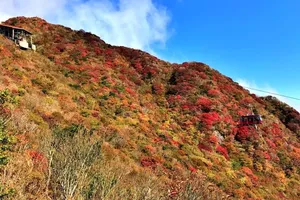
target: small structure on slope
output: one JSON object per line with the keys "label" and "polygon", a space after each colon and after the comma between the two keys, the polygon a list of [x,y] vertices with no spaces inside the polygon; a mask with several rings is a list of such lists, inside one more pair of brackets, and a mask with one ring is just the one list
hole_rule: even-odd
{"label": "small structure on slope", "polygon": [[33,44],[32,39],[32,33],[22,28],[4,24],[0,24],[0,33],[9,39],[15,42],[16,45],[20,46],[21,49],[31,49],[35,51],[36,50],[36,46]]}
{"label": "small structure on slope", "polygon": [[246,126],[257,125],[262,123],[262,117],[259,115],[248,115],[246,116],[241,116],[240,119],[240,126]]}
{"label": "small structure on slope", "polygon": [[252,111],[251,114],[246,115],[244,116],[240,116],[239,125],[240,126],[254,126],[257,130],[257,125],[262,124],[262,119],[261,115],[260,115],[256,112],[254,112],[254,110],[251,104],[249,104],[249,109],[253,110]]}

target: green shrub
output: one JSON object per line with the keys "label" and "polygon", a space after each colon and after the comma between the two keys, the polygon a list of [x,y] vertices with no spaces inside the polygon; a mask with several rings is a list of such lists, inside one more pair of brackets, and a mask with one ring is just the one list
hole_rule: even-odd
{"label": "green shrub", "polygon": [[3,186],[0,184],[0,199],[11,199],[11,196],[12,198],[15,192],[13,189],[9,188],[7,188]]}
{"label": "green shrub", "polygon": [[[6,126],[8,122],[8,121],[7,117],[0,116],[0,169],[9,162],[9,152],[12,151],[12,148],[15,143],[15,139],[13,136],[13,135],[8,134],[7,128]],[[6,198],[8,199],[13,195],[14,191],[12,188],[8,188],[1,184],[0,182],[0,199],[4,199]]]}
{"label": "green shrub", "polygon": [[7,120],[0,117],[0,168],[2,164],[3,165],[6,165],[8,161],[8,157],[7,153],[12,150],[12,147],[15,142],[15,140],[13,136],[8,134],[6,128],[6,126]]}
{"label": "green shrub", "polygon": [[0,105],[5,103],[5,102],[14,104],[18,103],[18,102],[15,96],[11,94],[11,93],[8,89],[4,89],[6,90],[0,91]]}

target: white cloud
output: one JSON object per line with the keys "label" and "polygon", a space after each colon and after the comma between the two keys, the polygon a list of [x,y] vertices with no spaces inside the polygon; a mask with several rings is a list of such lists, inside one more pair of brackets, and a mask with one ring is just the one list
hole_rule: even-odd
{"label": "white cloud", "polygon": [[53,0],[49,1],[45,0],[1,0],[0,3],[0,21],[3,21],[11,17],[20,16],[38,16],[43,17],[56,13],[66,6],[67,0]]}
{"label": "white cloud", "polygon": [[[253,93],[259,96],[266,96],[270,95],[275,97],[279,99],[281,101],[286,103],[300,112],[300,101],[295,100],[288,98],[276,95],[275,94],[281,94],[281,93],[272,87],[266,84],[264,85],[257,85],[254,81],[250,81],[243,79],[237,79],[236,82],[240,85],[244,87],[252,93]],[[248,89],[251,88],[256,89],[268,92],[273,94],[270,94],[262,92],[256,90]]]}
{"label": "white cloud", "polygon": [[171,18],[166,8],[153,3],[153,0],[67,0],[0,0],[0,21],[3,21],[10,17],[17,16],[37,16],[45,19],[51,22],[65,25],[75,29],[83,29],[98,35],[106,42],[115,45],[120,45],[145,50],[153,53],[153,47],[158,44],[165,45],[170,33],[168,29],[168,25]]}

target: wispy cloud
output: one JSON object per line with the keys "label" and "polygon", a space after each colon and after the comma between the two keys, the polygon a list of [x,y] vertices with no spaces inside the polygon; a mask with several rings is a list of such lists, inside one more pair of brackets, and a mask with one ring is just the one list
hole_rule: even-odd
{"label": "wispy cloud", "polygon": [[[281,101],[286,103],[294,108],[300,112],[300,101],[295,100],[288,98],[276,95],[275,94],[283,94],[274,88],[267,84],[261,85],[256,84],[256,82],[254,81],[250,81],[243,79],[237,79],[236,82],[240,85],[244,87],[250,91],[250,92],[255,94],[259,96],[266,96],[270,95],[275,97],[279,99]],[[249,89],[248,88],[258,89],[264,91],[271,93],[273,93],[273,94],[269,94],[255,90]]]}
{"label": "wispy cloud", "polygon": [[65,0],[6,0],[0,0],[0,21],[3,21],[10,17],[17,16],[36,16],[44,18],[51,22],[65,25],[75,29],[83,29],[94,33],[110,44],[126,46],[141,49],[153,53],[154,46],[159,45],[164,46],[170,35],[168,26],[171,19],[170,14],[166,8],[160,5],[156,4],[151,0]]}

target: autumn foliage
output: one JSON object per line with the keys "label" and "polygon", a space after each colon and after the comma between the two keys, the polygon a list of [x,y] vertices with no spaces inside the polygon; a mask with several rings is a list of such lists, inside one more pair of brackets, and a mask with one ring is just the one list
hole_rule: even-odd
{"label": "autumn foliage", "polygon": [[[299,140],[300,114],[294,109],[272,97],[258,97],[243,88],[232,80],[205,64],[200,62],[170,63],[139,50],[109,45],[95,35],[82,30],[76,31],[63,26],[50,24],[39,18],[18,17],[10,19],[4,23],[25,28],[34,33],[34,43],[38,45],[37,52],[23,51],[16,47],[13,42],[0,35],[0,140],[1,150],[0,167],[5,173],[0,173],[0,195],[14,199],[164,199],[172,198],[185,199],[208,199],[222,194],[224,198],[244,199],[298,199],[300,188],[299,180],[300,146]],[[263,122],[257,126],[239,126],[239,117],[253,111],[263,116]]]}

